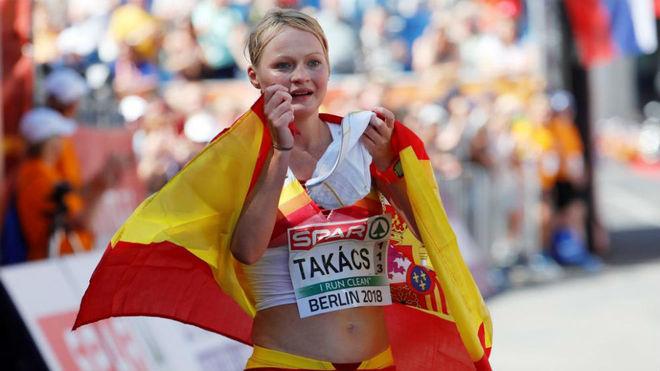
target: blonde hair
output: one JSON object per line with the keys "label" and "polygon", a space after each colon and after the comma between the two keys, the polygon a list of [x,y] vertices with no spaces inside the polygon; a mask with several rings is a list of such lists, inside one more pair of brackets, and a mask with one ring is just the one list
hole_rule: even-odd
{"label": "blonde hair", "polygon": [[316,19],[302,12],[292,9],[275,9],[268,12],[259,22],[250,33],[246,46],[248,50],[250,62],[253,66],[258,66],[265,47],[278,33],[282,28],[286,26],[298,29],[313,34],[318,40],[322,46],[326,61],[329,61],[327,40],[323,31]]}

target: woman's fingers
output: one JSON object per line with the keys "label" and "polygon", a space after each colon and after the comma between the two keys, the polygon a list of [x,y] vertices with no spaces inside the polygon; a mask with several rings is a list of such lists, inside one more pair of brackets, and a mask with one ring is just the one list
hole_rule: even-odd
{"label": "woman's fingers", "polygon": [[376,144],[366,133],[362,135],[361,140],[367,149],[369,153],[373,155],[375,152],[378,146]]}
{"label": "woman's fingers", "polygon": [[292,98],[284,86],[277,84],[268,87],[264,89],[264,109],[267,114],[277,107],[283,102]]}
{"label": "woman's fingers", "polygon": [[383,120],[375,115],[371,119],[368,129],[374,130],[382,139],[373,138],[376,143],[380,143],[383,145],[389,145],[393,130],[393,124],[394,120],[392,116],[391,120],[391,124],[388,124],[387,121]]}
{"label": "woman's fingers", "polygon": [[383,107],[375,107],[371,110],[376,114],[376,116],[384,122],[388,128],[393,128],[394,126],[395,117],[393,113],[387,109]]}
{"label": "woman's fingers", "polygon": [[263,90],[264,98],[264,112],[269,122],[273,143],[281,147],[289,147],[293,146],[294,140],[293,135],[288,126],[294,119],[292,103],[292,97],[288,91],[283,85],[276,84],[267,87]]}
{"label": "woman's fingers", "polygon": [[294,119],[293,111],[289,110],[277,117],[273,122],[272,120],[272,126],[275,128],[280,129],[285,128],[290,131],[289,126],[289,125]]}
{"label": "woman's fingers", "polygon": [[390,147],[390,137],[382,134],[376,128],[371,125],[363,132],[362,137],[369,140],[369,143],[373,144],[373,148],[368,148],[372,156],[375,152],[373,151],[380,151],[386,149]]}
{"label": "woman's fingers", "polygon": [[288,91],[284,86],[275,84],[264,89],[264,97],[265,101],[264,110],[269,122],[275,127],[281,127],[284,125],[288,125],[293,119],[293,109],[291,105],[292,98]]}
{"label": "woman's fingers", "polygon": [[381,107],[377,107],[372,110],[376,115],[370,121],[370,123],[362,136],[362,142],[372,156],[375,164],[379,169],[385,169],[391,163],[394,156],[390,143],[394,125],[394,115],[390,111]]}
{"label": "woman's fingers", "polygon": [[372,128],[376,130],[380,136],[381,135],[388,140],[391,135],[392,128],[388,126],[386,122],[374,115],[370,121],[370,124],[368,128]]}
{"label": "woman's fingers", "polygon": [[267,115],[284,102],[293,100],[291,96],[285,88],[280,85],[275,85],[266,89],[272,89],[271,91],[265,90],[264,95],[265,104],[264,105],[264,110]]}
{"label": "woman's fingers", "polygon": [[[291,104],[291,100],[290,98],[283,101],[271,111],[268,115],[269,119],[275,127],[281,125],[280,121],[284,118],[291,116],[292,117],[293,109]],[[283,123],[288,125],[289,121]]]}
{"label": "woman's fingers", "polygon": [[370,124],[364,132],[362,136],[368,138],[371,142],[377,145],[378,144],[382,144],[383,140],[382,136],[374,126]]}
{"label": "woman's fingers", "polygon": [[266,105],[268,104],[274,95],[277,91],[288,92],[288,89],[282,85],[278,84],[273,85],[267,87],[263,90],[264,98]]}

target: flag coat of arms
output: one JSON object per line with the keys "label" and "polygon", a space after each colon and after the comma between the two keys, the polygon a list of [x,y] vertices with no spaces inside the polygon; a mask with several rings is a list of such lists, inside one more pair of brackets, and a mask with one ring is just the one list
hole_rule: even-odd
{"label": "flag coat of arms", "polygon": [[[218,333],[250,345],[250,332],[255,311],[254,302],[245,284],[241,265],[231,254],[229,244],[246,196],[257,180],[271,149],[271,140],[263,110],[263,96],[229,128],[221,133],[158,192],[144,200],[113,237],[94,272],[82,300],[74,328],[113,316],[155,316],[172,319]],[[457,242],[444,210],[428,157],[419,138],[402,124],[396,121],[391,146],[399,156],[409,198],[422,240],[417,240],[391,206],[385,209],[393,215],[393,232],[388,254],[389,278],[393,304],[386,308],[386,322],[397,370],[491,370],[488,359],[492,341],[492,328],[489,314],[476,285],[458,249]],[[285,186],[281,195],[279,210],[285,214],[298,212],[306,207],[297,195],[304,190]],[[340,123],[341,117],[321,114],[326,122]]]}

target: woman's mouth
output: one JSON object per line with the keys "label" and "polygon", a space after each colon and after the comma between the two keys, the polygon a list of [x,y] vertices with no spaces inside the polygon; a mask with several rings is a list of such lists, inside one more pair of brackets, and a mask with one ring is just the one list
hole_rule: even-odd
{"label": "woman's mouth", "polygon": [[300,98],[310,96],[314,93],[310,90],[304,89],[299,89],[301,90],[296,90],[291,92],[290,95],[291,93],[292,98],[297,99],[295,98]]}

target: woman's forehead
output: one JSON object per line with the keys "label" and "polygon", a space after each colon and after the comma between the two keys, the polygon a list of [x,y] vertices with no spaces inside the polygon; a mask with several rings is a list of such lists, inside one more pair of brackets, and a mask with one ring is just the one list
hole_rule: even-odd
{"label": "woman's forehead", "polygon": [[283,53],[288,54],[286,53],[296,54],[302,51],[306,51],[309,53],[318,52],[322,54],[324,50],[320,40],[314,33],[285,25],[276,30],[272,30],[273,34],[272,38],[265,44],[264,52],[267,53],[277,52],[278,54]]}

